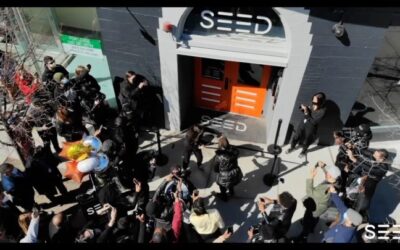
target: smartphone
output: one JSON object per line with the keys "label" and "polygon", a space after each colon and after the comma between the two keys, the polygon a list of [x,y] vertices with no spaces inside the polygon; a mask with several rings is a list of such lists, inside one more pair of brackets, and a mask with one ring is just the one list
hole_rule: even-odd
{"label": "smartphone", "polygon": [[231,226],[227,228],[228,233],[232,234],[233,232],[233,227]]}

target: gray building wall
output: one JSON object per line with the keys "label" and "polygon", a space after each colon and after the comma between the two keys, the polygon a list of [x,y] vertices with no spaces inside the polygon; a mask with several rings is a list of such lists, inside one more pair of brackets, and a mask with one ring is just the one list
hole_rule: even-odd
{"label": "gray building wall", "polygon": [[[103,44],[103,52],[107,57],[109,64],[112,77],[118,76],[123,77],[127,70],[132,70],[145,76],[153,85],[161,86],[160,73],[160,67],[157,36],[158,19],[161,15],[161,8],[153,7],[148,8],[140,7],[129,7],[130,12],[134,15],[133,17],[126,8],[115,7],[111,8],[99,7],[97,10]],[[145,29],[151,37],[155,41],[156,45],[154,45],[141,34],[141,29]],[[135,16],[143,28],[135,21]]]}
{"label": "gray building wall", "polygon": [[[302,103],[307,104],[311,104],[311,98],[314,93],[322,91],[327,95],[327,99],[336,103],[340,110],[340,114],[330,114],[338,117],[342,123],[346,122],[352,107],[357,98],[375,57],[383,41],[384,34],[391,18],[391,14],[371,11],[372,10],[361,11],[354,9],[346,10],[344,17],[344,25],[347,32],[350,44],[346,45],[336,38],[331,31],[333,25],[341,19],[337,14],[333,13],[332,9],[324,8],[312,8],[310,11],[309,21],[312,25],[310,31],[313,37],[311,44],[312,50],[296,101],[295,110]],[[292,113],[291,124],[295,126],[297,121],[301,120],[302,114],[300,111],[296,110]],[[331,125],[337,128],[339,124],[333,125],[331,120],[327,125]]]}

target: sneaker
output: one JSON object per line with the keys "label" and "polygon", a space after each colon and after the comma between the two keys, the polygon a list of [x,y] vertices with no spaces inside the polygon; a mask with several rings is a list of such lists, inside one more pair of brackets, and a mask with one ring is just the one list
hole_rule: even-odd
{"label": "sneaker", "polygon": [[290,148],[286,150],[285,153],[288,154],[294,151],[296,149],[292,148]]}
{"label": "sneaker", "polygon": [[304,158],[306,153],[305,152],[301,152],[298,157],[300,158]]}

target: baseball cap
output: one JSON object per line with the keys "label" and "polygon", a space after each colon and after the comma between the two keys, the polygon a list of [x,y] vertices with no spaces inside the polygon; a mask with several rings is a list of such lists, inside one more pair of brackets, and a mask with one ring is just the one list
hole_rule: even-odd
{"label": "baseball cap", "polygon": [[353,225],[358,226],[362,223],[362,219],[363,219],[361,215],[356,211],[350,208],[348,209],[347,209],[344,215],[345,218],[351,221]]}
{"label": "baseball cap", "polygon": [[326,166],[325,168],[326,172],[330,175],[335,179],[336,179],[341,176],[341,172],[339,168],[333,165],[329,165],[331,166]]}

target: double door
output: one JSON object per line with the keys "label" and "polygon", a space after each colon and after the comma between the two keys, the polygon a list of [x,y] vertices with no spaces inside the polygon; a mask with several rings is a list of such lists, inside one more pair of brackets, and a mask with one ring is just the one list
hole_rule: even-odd
{"label": "double door", "polygon": [[195,58],[195,105],[199,107],[219,111],[230,112],[253,117],[261,117],[267,91],[267,87],[271,73],[271,67],[264,65],[245,63],[226,61],[202,58]]}

